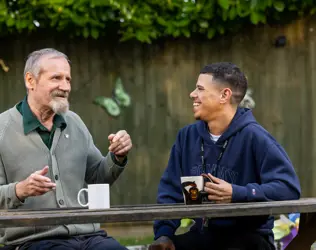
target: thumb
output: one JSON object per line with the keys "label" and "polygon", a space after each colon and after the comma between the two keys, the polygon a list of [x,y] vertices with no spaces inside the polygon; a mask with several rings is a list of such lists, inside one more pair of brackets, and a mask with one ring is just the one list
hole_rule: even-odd
{"label": "thumb", "polygon": [[43,175],[43,176],[47,174],[49,169],[48,165],[47,167],[46,165],[43,169],[35,172],[36,174]]}
{"label": "thumb", "polygon": [[209,173],[208,174],[208,175],[213,182],[217,184],[219,184],[221,180],[221,179],[218,178],[214,176]]}

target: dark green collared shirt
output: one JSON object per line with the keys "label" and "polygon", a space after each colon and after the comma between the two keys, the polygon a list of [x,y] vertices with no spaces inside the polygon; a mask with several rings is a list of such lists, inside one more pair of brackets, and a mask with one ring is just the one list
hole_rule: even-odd
{"label": "dark green collared shirt", "polygon": [[60,128],[61,130],[65,129],[67,125],[64,119],[61,115],[55,115],[53,121],[53,126],[50,132],[46,127],[42,125],[35,115],[32,112],[29,106],[27,101],[27,97],[25,97],[16,107],[23,117],[23,121],[24,133],[26,135],[31,132],[34,131],[38,132],[38,133],[47,147],[50,149],[53,141],[54,133],[56,129],[56,128]]}

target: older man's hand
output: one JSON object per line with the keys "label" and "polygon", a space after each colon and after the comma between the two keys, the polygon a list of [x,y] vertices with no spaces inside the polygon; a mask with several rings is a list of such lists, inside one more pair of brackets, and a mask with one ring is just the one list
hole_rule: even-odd
{"label": "older man's hand", "polygon": [[17,183],[15,187],[16,195],[19,200],[20,198],[20,201],[24,201],[27,197],[33,196],[37,196],[42,195],[52,190],[56,187],[56,184],[51,181],[51,179],[45,176],[48,172],[50,167],[46,166],[41,170],[39,170],[33,173],[23,181]]}
{"label": "older man's hand", "polygon": [[119,160],[126,157],[128,153],[131,149],[132,147],[132,143],[130,135],[124,130],[120,130],[115,134],[111,134],[108,136],[108,140],[110,141],[109,151],[113,153],[118,159]]}

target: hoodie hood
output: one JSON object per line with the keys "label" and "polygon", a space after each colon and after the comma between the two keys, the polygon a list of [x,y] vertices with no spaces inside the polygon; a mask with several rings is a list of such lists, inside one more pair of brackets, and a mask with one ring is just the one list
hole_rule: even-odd
{"label": "hoodie hood", "polygon": [[[228,128],[221,136],[218,141],[219,145],[220,144],[229,138],[234,135],[248,125],[253,123],[257,123],[257,122],[254,117],[251,110],[247,108],[238,108],[235,115],[232,120]],[[201,121],[197,122],[197,129],[199,134],[204,140],[207,144],[213,143],[211,140],[210,135],[208,129],[208,124],[204,121]]]}

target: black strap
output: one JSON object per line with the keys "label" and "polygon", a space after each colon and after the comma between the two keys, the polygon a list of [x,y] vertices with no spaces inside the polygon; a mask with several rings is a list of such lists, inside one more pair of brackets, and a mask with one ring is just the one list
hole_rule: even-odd
{"label": "black strap", "polygon": [[[201,140],[201,150],[200,152],[202,165],[203,171],[203,173],[206,173],[206,166],[204,156],[204,141],[202,137]],[[229,140],[228,138],[224,143],[221,148],[221,151],[217,159],[216,164],[218,165],[225,151],[225,150],[227,147]]]}
{"label": "black strap", "polygon": [[[201,148],[200,153],[202,165],[203,171],[203,173],[206,173],[206,166],[204,156],[204,141],[202,137],[201,140]],[[219,164],[220,161],[228,144],[229,140],[228,138],[224,143],[221,148],[221,151],[217,159],[216,164]],[[181,164],[180,167],[180,175],[183,176],[183,170]]]}

